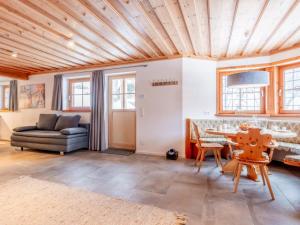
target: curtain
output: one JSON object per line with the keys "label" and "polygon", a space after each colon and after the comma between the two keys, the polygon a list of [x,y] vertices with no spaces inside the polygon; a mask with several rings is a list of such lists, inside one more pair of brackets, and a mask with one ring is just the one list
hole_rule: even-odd
{"label": "curtain", "polygon": [[91,90],[91,115],[90,136],[89,149],[92,150],[102,151],[105,150],[106,146],[105,131],[105,109],[104,111],[105,103],[105,97],[104,99],[105,93],[105,77],[102,71],[98,70],[100,71],[93,71],[92,75]]}
{"label": "curtain", "polygon": [[63,104],[62,87],[62,75],[55,75],[54,78],[53,94],[52,99],[52,103],[51,108],[52,110],[61,111],[63,110]]}
{"label": "curtain", "polygon": [[11,80],[10,83],[9,100],[9,111],[17,111],[18,109],[18,84],[17,80]]}

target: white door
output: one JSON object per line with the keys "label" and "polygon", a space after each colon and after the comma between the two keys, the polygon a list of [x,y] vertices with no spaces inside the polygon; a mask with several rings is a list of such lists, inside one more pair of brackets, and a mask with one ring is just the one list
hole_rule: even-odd
{"label": "white door", "polygon": [[136,122],[135,99],[135,75],[125,75],[121,76],[113,76],[109,77],[109,148],[119,148],[131,150],[135,150],[136,144]]}

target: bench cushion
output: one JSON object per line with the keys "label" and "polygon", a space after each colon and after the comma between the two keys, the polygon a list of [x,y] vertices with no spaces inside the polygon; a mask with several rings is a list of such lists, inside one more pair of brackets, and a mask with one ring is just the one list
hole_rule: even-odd
{"label": "bench cushion", "polygon": [[300,162],[300,155],[286,155],[284,160],[298,162]]}
{"label": "bench cushion", "polygon": [[300,154],[300,144],[291,143],[287,142],[278,142],[279,147],[278,145],[277,149],[279,150],[288,151],[298,154]]}
{"label": "bench cushion", "polygon": [[222,137],[206,137],[204,138],[200,138],[202,142],[207,143],[214,143],[225,144],[227,143],[226,138]]}

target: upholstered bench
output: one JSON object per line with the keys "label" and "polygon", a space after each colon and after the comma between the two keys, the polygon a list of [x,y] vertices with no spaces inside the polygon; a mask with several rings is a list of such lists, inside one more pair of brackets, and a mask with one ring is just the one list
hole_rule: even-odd
{"label": "upholstered bench", "polygon": [[[186,124],[186,146],[187,158],[191,157],[194,155],[192,146],[195,142],[195,135],[193,130],[190,125],[193,121],[199,127],[201,139],[204,142],[210,142],[219,143],[226,146],[226,139],[222,136],[208,134],[204,131],[208,128],[217,128],[225,124],[231,127],[238,127],[242,123],[249,122],[249,119],[234,119],[230,118],[222,119],[217,118],[215,119],[187,119]],[[282,120],[271,120],[261,119],[263,120],[258,120],[259,126],[264,127],[270,129],[273,127],[283,128],[284,127],[289,130],[293,132],[297,133],[297,137],[291,138],[277,139],[278,143],[278,148],[274,152],[273,156],[273,160],[282,161],[286,155],[300,155],[300,121]]]}

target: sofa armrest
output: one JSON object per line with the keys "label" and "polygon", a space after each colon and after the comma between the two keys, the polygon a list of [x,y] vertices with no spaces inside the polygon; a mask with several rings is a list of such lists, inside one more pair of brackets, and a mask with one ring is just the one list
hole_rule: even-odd
{"label": "sofa armrest", "polygon": [[13,131],[18,132],[20,132],[32,130],[36,130],[37,128],[37,126],[24,126],[20,127],[17,127],[13,129]]}
{"label": "sofa armrest", "polygon": [[75,127],[73,128],[67,128],[60,130],[61,133],[65,135],[79,134],[88,133],[87,129],[82,127]]}

